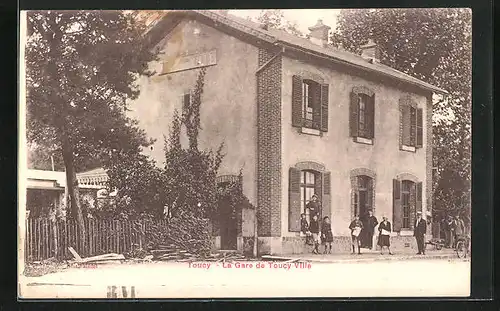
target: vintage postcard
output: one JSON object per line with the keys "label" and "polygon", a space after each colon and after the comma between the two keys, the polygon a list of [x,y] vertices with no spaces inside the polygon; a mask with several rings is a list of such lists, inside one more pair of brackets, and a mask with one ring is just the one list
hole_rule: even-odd
{"label": "vintage postcard", "polygon": [[18,238],[19,298],[97,298],[120,299],[167,298],[310,297],[466,297],[470,295],[471,84],[472,26],[470,9],[224,10],[92,11],[21,11],[20,33],[19,233]]}

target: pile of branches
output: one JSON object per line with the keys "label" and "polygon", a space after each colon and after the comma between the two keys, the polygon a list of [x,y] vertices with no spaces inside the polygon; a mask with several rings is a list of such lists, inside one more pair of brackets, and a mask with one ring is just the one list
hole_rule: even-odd
{"label": "pile of branches", "polygon": [[200,218],[195,216],[188,212],[180,214],[172,219],[165,225],[152,224],[146,228],[145,236],[147,243],[146,250],[154,256],[153,258],[165,255],[171,259],[203,258],[209,255],[212,247],[209,223],[207,219]]}

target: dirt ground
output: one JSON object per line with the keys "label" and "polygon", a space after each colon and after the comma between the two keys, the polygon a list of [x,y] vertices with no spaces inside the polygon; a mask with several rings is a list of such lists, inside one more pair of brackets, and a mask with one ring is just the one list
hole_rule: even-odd
{"label": "dirt ground", "polygon": [[423,259],[410,261],[389,261],[330,263],[310,263],[301,265],[278,263],[274,265],[267,262],[241,262],[230,265],[226,263],[199,263],[195,264],[168,262],[109,264],[83,268],[74,267],[37,277],[21,277],[20,298],[107,298],[108,286],[117,286],[120,298],[122,286],[129,292],[134,287],[135,298],[195,298],[250,297],[341,297],[468,296],[470,291],[470,262],[465,260],[442,260]]}

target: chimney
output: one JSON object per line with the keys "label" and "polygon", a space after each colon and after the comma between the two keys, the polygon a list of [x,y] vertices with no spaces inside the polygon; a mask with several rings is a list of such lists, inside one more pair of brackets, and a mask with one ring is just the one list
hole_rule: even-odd
{"label": "chimney", "polygon": [[316,24],[316,25],[313,26],[308,28],[310,31],[309,37],[311,41],[312,42],[318,45],[322,46],[326,46],[328,43],[328,34],[331,27],[324,25],[321,19],[319,19]]}
{"label": "chimney", "polygon": [[375,62],[379,64],[381,56],[381,51],[378,45],[371,39],[370,39],[367,44],[364,45],[360,47],[362,49],[362,53],[361,56],[366,59],[373,63]]}

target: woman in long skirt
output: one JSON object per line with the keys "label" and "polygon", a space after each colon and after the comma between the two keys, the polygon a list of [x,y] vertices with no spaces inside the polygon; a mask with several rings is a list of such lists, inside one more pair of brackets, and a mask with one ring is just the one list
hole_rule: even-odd
{"label": "woman in long skirt", "polygon": [[390,256],[392,253],[390,249],[390,234],[392,230],[391,224],[387,219],[387,217],[383,216],[383,221],[380,223],[378,228],[379,232],[378,245],[380,246],[381,250],[380,250],[382,255],[384,246],[388,248]]}

